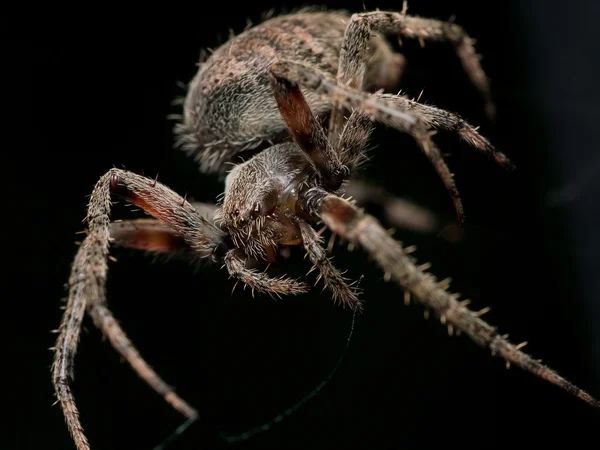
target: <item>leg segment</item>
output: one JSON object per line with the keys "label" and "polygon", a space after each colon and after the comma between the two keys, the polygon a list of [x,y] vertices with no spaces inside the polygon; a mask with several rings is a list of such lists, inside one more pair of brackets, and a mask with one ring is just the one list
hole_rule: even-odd
{"label": "leg segment", "polygon": [[321,238],[311,226],[300,218],[297,222],[300,228],[305,248],[309,257],[314,265],[313,269],[318,269],[320,273],[319,278],[323,279],[326,288],[332,293],[334,302],[340,301],[345,306],[349,306],[353,311],[362,310],[362,303],[358,298],[355,291],[346,281],[338,269],[334,266],[321,245]]}
{"label": "leg segment", "polygon": [[198,253],[192,250],[188,243],[179,235],[170,228],[155,219],[145,219],[140,219],[121,221],[115,221],[110,223],[110,235],[113,245],[133,249],[151,252],[187,254],[191,256],[198,256]]}
{"label": "leg segment", "polygon": [[246,256],[238,249],[232,249],[225,254],[224,262],[231,276],[235,277],[251,288],[253,293],[255,291],[272,294],[277,296],[286,295],[293,295],[308,292],[309,289],[307,285],[292,279],[283,277],[276,278],[272,278],[263,273],[256,270],[247,268],[246,263]]}
{"label": "leg segment", "polygon": [[[110,223],[110,233],[112,245],[151,252],[166,253],[164,254],[175,253],[192,257],[208,257],[212,253],[203,253],[197,250],[193,250],[185,239],[171,228],[158,220],[150,218],[148,218],[121,221],[117,220]],[[216,211],[218,209],[216,205],[201,203],[190,203],[196,212],[208,222],[213,224]]]}
{"label": "leg segment", "polygon": [[396,106],[403,111],[411,112],[416,116],[429,128],[455,132],[466,142],[488,156],[493,159],[501,166],[508,170],[514,170],[515,166],[509,158],[501,152],[495,150],[489,141],[478,133],[476,128],[471,125],[458,115],[432,106],[424,105],[409,99],[404,96],[389,94],[373,94],[377,97]]}
{"label": "leg segment", "polygon": [[122,195],[128,201],[135,204],[173,228],[195,250],[209,254],[222,240],[221,232],[200,216],[190,204],[160,183],[119,169],[112,169],[97,182],[91,197],[86,218],[89,226],[88,234],[76,254],[69,281],[69,294],[66,309],[60,325],[53,365],[53,382],[58,400],[61,404],[69,430],[79,450],[90,450],[79,419],[79,415],[70,386],[74,376],[74,361],[84,313],[87,308],[95,323],[140,376],[186,417],[194,419],[198,413],[173,392],[147,364],[135,349],[106,307],[105,288],[108,267],[107,262],[110,240],[110,224],[111,194]]}
{"label": "leg segment", "polygon": [[390,236],[382,226],[372,217],[363,213],[352,204],[334,195],[329,194],[317,187],[308,191],[302,199],[304,209],[322,220],[335,233],[357,245],[361,245],[376,262],[385,273],[426,307],[434,311],[439,317],[441,321],[466,334],[479,345],[490,349],[493,353],[547,381],[560,387],[595,407],[600,407],[600,402],[559,375],[548,367],[543,365],[498,334],[495,328],[479,318],[478,314],[471,311],[462,303],[457,301],[457,296],[449,293],[435,278],[419,269],[400,244]]}
{"label": "leg segment", "polygon": [[172,406],[176,410],[187,418],[194,420],[198,418],[198,412],[174,392],[173,388],[163,381],[161,377],[149,366],[127,336],[111,312],[103,302],[94,302],[88,307],[88,311],[96,327],[100,329],[109,340],[114,349],[126,360],[137,374]]}
{"label": "leg segment", "polygon": [[332,190],[337,190],[348,173],[348,168],[343,165],[339,156],[329,142],[323,129],[314,116],[303,95],[297,82],[280,75],[273,69],[270,73],[271,85],[278,108],[290,131],[295,141],[307,154],[314,164],[322,179],[323,185]]}

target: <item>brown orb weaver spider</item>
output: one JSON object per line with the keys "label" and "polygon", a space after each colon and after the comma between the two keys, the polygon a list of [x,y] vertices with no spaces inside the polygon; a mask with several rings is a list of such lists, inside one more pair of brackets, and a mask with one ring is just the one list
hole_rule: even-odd
{"label": "brown orb weaver spider", "polygon": [[[257,291],[294,295],[306,291],[306,284],[287,278],[271,278],[249,266],[258,261],[273,261],[277,245],[302,245],[335,299],[356,310],[361,308],[356,291],[330,262],[311,224],[320,220],[332,231],[370,253],[386,275],[439,316],[440,320],[506,359],[598,406],[595,400],[506,341],[492,328],[446,290],[447,286],[418,268],[405,250],[375,220],[341,197],[344,182],[362,160],[373,121],[378,121],[411,134],[436,167],[451,194],[461,222],[462,207],[454,181],[430,136],[430,128],[450,129],[507,167],[510,162],[460,117],[392,94],[364,93],[391,84],[401,71],[402,62],[374,32],[398,33],[408,37],[451,40],[475,85],[488,97],[490,92],[468,36],[456,25],[408,16],[404,13],[373,12],[351,16],[341,13],[303,13],[274,19],[252,29],[220,48],[202,65],[197,78],[192,82],[186,103],[184,124],[178,129],[183,146],[198,156],[203,171],[222,171],[225,164],[243,153],[257,152],[254,157],[234,167],[227,177],[222,207],[217,210],[198,209],[157,181],[114,168],[100,179],[91,198],[88,213],[89,233],[76,256],[70,281],[69,299],[57,345],[53,380],[71,432],[79,449],[89,448],[81,426],[70,387],[79,329],[85,309],[136,371],[174,407],[188,418],[196,418],[197,412],[174,393],[143,360],[117,324],[105,303],[106,259],[111,238],[131,246],[152,244],[155,250],[170,251],[181,249],[224,260],[229,273]],[[113,224],[109,220],[111,195],[117,195],[140,207],[160,221]],[[329,115],[330,122],[326,130],[316,118]],[[487,98],[488,111],[493,109]]]}

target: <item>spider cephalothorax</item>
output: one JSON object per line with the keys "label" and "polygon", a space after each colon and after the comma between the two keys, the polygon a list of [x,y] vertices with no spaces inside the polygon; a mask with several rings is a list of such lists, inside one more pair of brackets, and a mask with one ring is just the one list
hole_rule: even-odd
{"label": "spider cephalothorax", "polygon": [[[451,194],[461,221],[463,208],[451,175],[430,135],[431,128],[450,129],[506,167],[511,164],[503,154],[495,151],[475,129],[456,115],[396,95],[364,92],[359,88],[377,83],[378,77],[399,60],[381,46],[375,54],[366,52],[375,32],[397,33],[404,36],[451,41],[472,79],[490,102],[487,82],[468,36],[458,26],[398,13],[376,11],[347,17],[338,13],[303,13],[266,22],[219,50],[194,79],[187,102],[183,134],[193,146],[212,133],[213,140],[200,149],[205,170],[221,168],[222,163],[257,143],[268,144],[266,149],[232,169],[226,179],[222,206],[192,204],[156,180],[114,168],[100,178],[90,198],[87,217],[88,232],[76,255],[69,281],[69,295],[55,350],[53,384],[78,450],[89,450],[71,390],[74,358],[85,311],[137,373],[183,415],[194,420],[199,413],[175,393],[142,358],[107,308],[105,292],[110,243],[160,252],[180,252],[223,261],[230,275],[256,291],[275,295],[298,294],[307,291],[307,284],[285,277],[274,278],[256,268],[256,261],[272,262],[280,245],[302,245],[333,300],[358,311],[362,308],[356,290],[331,262],[313,226],[321,222],[333,233],[366,251],[386,275],[404,290],[405,298],[414,298],[439,317],[451,333],[458,330],[492,353],[564,389],[596,407],[600,402],[524,352],[480,318],[482,312],[472,312],[448,290],[448,284],[425,272],[377,220],[340,195],[344,183],[363,160],[373,121],[379,121],[411,134],[435,166]],[[119,196],[156,218],[115,223],[110,221],[111,196]],[[326,128],[315,115],[325,113],[332,117]],[[221,93],[209,103],[200,94]],[[282,137],[292,136],[293,141],[269,143]],[[340,26],[327,27],[327,20]],[[375,58],[379,63],[366,67]]]}
{"label": "spider cephalothorax", "polygon": [[249,160],[233,168],[225,180],[225,191],[222,209],[216,220],[226,229],[237,247],[243,248],[249,256],[273,260],[274,248],[278,245],[296,245],[302,242],[301,234],[295,219],[296,205],[301,186],[305,186],[310,177],[314,175],[314,167],[305,153],[292,143],[284,143],[268,148]]}

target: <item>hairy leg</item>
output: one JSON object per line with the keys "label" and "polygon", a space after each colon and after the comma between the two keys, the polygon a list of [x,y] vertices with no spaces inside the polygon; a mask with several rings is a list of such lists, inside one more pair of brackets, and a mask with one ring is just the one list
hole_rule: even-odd
{"label": "hairy leg", "polygon": [[[203,253],[197,250],[192,249],[186,240],[169,226],[156,219],[150,218],[141,218],[143,219],[123,220],[116,220],[110,223],[110,233],[112,245],[122,247],[151,252],[155,252],[167,254],[179,254],[196,258],[210,256],[212,253]],[[201,217],[210,223],[214,223],[214,218],[218,209],[217,205],[195,202],[189,202]]]}
{"label": "hairy leg", "polygon": [[[403,12],[377,11],[353,14],[346,29],[340,54],[337,77],[338,84],[362,90],[364,80],[365,64],[368,56],[369,42],[375,32],[386,34],[395,34],[403,37],[416,38],[421,40],[446,41],[452,43],[459,58],[468,76],[484,97],[487,115],[492,119],[495,115],[495,107],[491,97],[489,81],[479,62],[480,58],[474,48],[474,42],[460,26],[452,23],[406,15],[406,4]],[[331,132],[338,133],[343,123],[343,112],[339,107],[333,111],[330,123]]]}
{"label": "hairy leg", "polygon": [[69,294],[65,312],[60,325],[53,365],[53,382],[58,400],[61,404],[69,430],[79,450],[90,450],[79,419],[79,415],[71,389],[71,383],[74,378],[74,360],[80,335],[81,325],[86,308],[98,326],[139,375],[179,411],[189,418],[195,418],[198,413],[173,392],[140,356],[106,307],[105,287],[108,269],[107,260],[110,242],[110,222],[111,196],[115,194],[140,207],[172,228],[187,241],[191,248],[209,254],[221,241],[221,232],[201,217],[189,203],[163,185],[153,180],[118,169],[112,169],[98,180],[90,199],[86,219],[89,227],[88,232],[75,257],[69,280]]}
{"label": "hairy leg", "polygon": [[304,246],[311,261],[314,265],[312,270],[317,269],[320,271],[319,279],[322,278],[325,286],[332,294],[334,302],[339,302],[355,311],[362,310],[362,302],[358,299],[356,290],[351,287],[346,281],[338,269],[334,266],[321,245],[321,238],[313,228],[302,219],[298,219],[297,222],[301,232]]}
{"label": "hairy leg", "polygon": [[457,295],[449,293],[444,285],[418,267],[399,242],[393,239],[379,223],[376,219],[362,212],[348,201],[317,188],[308,191],[302,200],[304,209],[322,220],[333,232],[355,244],[363,247],[385,273],[388,279],[392,279],[426,307],[434,312],[445,325],[466,334],[479,345],[490,349],[494,355],[498,355],[508,362],[516,365],[551,383],[560,387],[595,407],[600,407],[600,402],[527,354],[520,350],[521,346],[512,344],[498,333],[494,328],[479,317],[482,313],[473,312],[466,307],[466,303],[457,301]]}
{"label": "hairy leg", "polygon": [[336,143],[335,147],[340,156],[342,163],[351,169],[351,172],[360,167],[361,164],[367,160],[366,150],[369,138],[373,128],[373,123],[370,117],[359,109],[354,109],[345,123]]}
{"label": "hairy leg", "polygon": [[499,164],[508,169],[512,169],[513,165],[506,155],[495,150],[488,140],[479,134],[476,128],[471,125],[458,115],[435,107],[424,105],[402,96],[392,94],[363,92],[347,86],[339,85],[328,75],[306,64],[289,61],[279,61],[272,66],[271,70],[276,73],[279,77],[295,81],[301,85],[333,98],[335,102],[342,103],[348,110],[357,110],[365,114],[373,121],[380,122],[412,135],[422,147],[424,145],[418,139],[427,139],[422,136],[427,130],[440,129],[457,133],[464,141],[491,157]]}

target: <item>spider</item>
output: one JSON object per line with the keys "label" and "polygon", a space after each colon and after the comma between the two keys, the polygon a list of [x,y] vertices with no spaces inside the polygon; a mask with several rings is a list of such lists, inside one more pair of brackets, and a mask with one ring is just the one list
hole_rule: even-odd
{"label": "spider", "polygon": [[[378,33],[395,33],[403,36],[452,42],[471,79],[484,95],[488,113],[493,114],[488,85],[470,39],[458,25],[406,15],[406,6],[401,13],[377,11],[351,15],[344,12],[303,11],[270,19],[231,39],[202,63],[189,88],[184,107],[184,122],[176,128],[182,145],[198,158],[202,172],[224,172],[228,164],[245,155],[250,157],[227,171],[223,200],[216,206],[192,204],[156,180],[114,167],[99,179],[90,197],[86,219],[89,230],[73,261],[66,309],[60,326],[53,367],[53,383],[77,450],[89,450],[71,388],[75,354],[85,311],[139,375],[182,415],[194,420],[199,414],[172,390],[141,357],[107,307],[105,290],[110,244],[164,252],[183,252],[223,262],[230,275],[256,291],[276,295],[302,294],[310,288],[302,281],[283,276],[274,278],[259,268],[278,259],[278,249],[301,244],[334,301],[359,312],[363,308],[356,285],[346,280],[329,259],[314,225],[321,222],[333,233],[366,251],[380,267],[388,281],[393,281],[405,291],[405,299],[416,298],[452,332],[461,332],[506,360],[560,387],[597,408],[600,402],[521,350],[522,344],[514,345],[479,317],[486,311],[472,312],[448,290],[448,281],[438,281],[410,256],[411,251],[393,238],[374,217],[367,214],[343,196],[345,183],[363,161],[374,122],[380,122],[411,134],[434,165],[451,194],[460,222],[463,218],[462,205],[450,173],[431,137],[431,128],[450,129],[507,168],[512,164],[459,116],[400,96],[371,91],[393,84],[399,76],[403,62]],[[119,196],[155,218],[111,223],[111,196]],[[329,116],[328,124],[319,119]]]}

